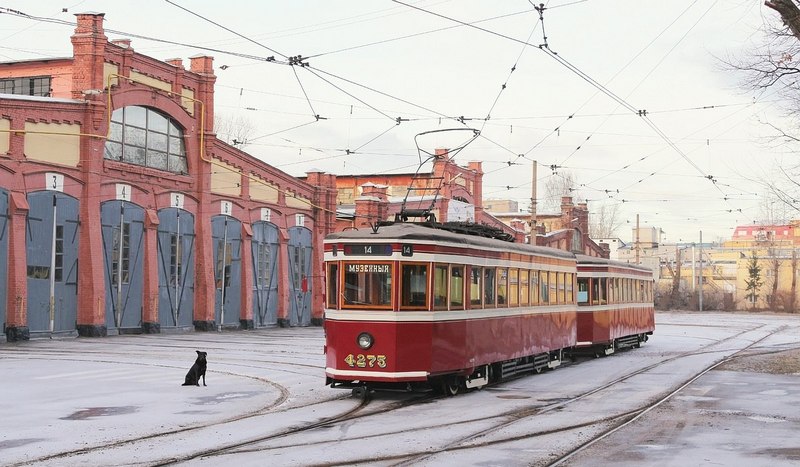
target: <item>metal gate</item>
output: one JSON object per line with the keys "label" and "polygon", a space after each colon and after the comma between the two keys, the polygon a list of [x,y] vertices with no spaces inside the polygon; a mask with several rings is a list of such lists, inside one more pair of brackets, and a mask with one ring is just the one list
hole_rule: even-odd
{"label": "metal gate", "polygon": [[261,327],[277,324],[278,260],[278,229],[273,223],[260,221],[252,224],[253,235],[252,240],[253,290],[253,314],[255,327]]}
{"label": "metal gate", "polygon": [[311,322],[311,313],[310,306],[311,302],[312,266],[311,262],[312,252],[311,241],[312,237],[310,229],[302,227],[290,227],[288,249],[289,265],[290,305],[289,322],[290,326],[308,326]]}
{"label": "metal gate", "polygon": [[44,332],[75,331],[77,323],[77,275],[79,239],[78,232],[78,200],[61,192],[47,190],[28,194],[29,211],[26,228],[28,327],[31,332]]}
{"label": "metal gate", "polygon": [[101,221],[106,278],[106,325],[108,329],[141,328],[143,303],[143,253],[144,208],[127,201],[114,200],[101,203]]}
{"label": "metal gate", "polygon": [[214,265],[215,289],[215,319],[218,326],[223,327],[240,326],[241,296],[241,223],[234,218],[226,215],[212,216],[212,242]]}
{"label": "metal gate", "polygon": [[158,212],[159,224],[157,233],[158,239],[159,321],[160,327],[189,327],[193,324],[194,276],[194,242],[195,238],[194,225],[194,215],[187,211],[173,207],[162,209]]}
{"label": "metal gate", "polygon": [[[7,295],[8,261],[8,192],[4,189],[0,189],[0,307],[5,310],[7,307]],[[7,314],[3,313],[0,317],[0,321],[2,321],[2,329],[5,329]]]}

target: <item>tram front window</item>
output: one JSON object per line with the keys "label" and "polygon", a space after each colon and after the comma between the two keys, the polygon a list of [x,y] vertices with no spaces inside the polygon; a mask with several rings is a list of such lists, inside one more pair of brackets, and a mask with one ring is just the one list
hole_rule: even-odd
{"label": "tram front window", "polygon": [[344,301],[343,306],[350,308],[375,307],[387,308],[391,307],[391,291],[392,287],[391,276],[391,265],[387,263],[350,263],[345,265],[343,294]]}
{"label": "tram front window", "polygon": [[427,288],[428,282],[427,273],[428,269],[426,264],[404,264],[402,267],[401,290],[401,306],[408,307],[423,308],[427,306]]}

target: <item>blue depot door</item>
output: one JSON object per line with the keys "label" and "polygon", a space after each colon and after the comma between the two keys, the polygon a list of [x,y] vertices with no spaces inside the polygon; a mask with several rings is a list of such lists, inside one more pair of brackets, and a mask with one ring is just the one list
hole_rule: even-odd
{"label": "blue depot door", "polygon": [[240,326],[241,298],[242,289],[241,272],[241,223],[234,218],[226,215],[212,216],[212,242],[214,266],[215,288],[215,319],[218,326]]}
{"label": "blue depot door", "polygon": [[311,237],[311,231],[304,227],[290,227],[289,232],[289,242],[288,246],[290,301],[289,322],[291,326],[308,326],[311,322],[311,275],[312,267],[311,260],[312,256]]}
{"label": "blue depot door", "polygon": [[194,247],[195,243],[194,220],[194,215],[187,211],[173,207],[159,210],[159,223],[157,239],[158,243],[159,323],[161,327],[189,327],[193,324],[194,294]]}
{"label": "blue depot door", "polygon": [[101,221],[106,284],[106,326],[110,329],[141,329],[143,302],[143,251],[144,209],[130,202],[117,200],[101,203]]}
{"label": "blue depot door", "polygon": [[44,332],[75,331],[77,323],[77,299],[78,235],[78,199],[57,191],[40,191],[28,194],[29,209],[26,230],[28,325],[30,332]]}
{"label": "blue depot door", "polygon": [[277,324],[278,262],[278,229],[274,224],[264,221],[252,223],[253,236],[251,245],[253,270],[253,314],[255,327],[262,327]]}

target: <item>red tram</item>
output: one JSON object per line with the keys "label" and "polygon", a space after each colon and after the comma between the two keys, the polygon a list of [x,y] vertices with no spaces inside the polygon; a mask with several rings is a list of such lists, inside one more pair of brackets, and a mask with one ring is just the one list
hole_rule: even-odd
{"label": "red tram", "polygon": [[479,387],[515,374],[553,368],[560,364],[564,354],[578,345],[578,263],[575,255],[565,251],[466,234],[464,225],[395,223],[372,230],[352,230],[329,235],[324,242],[325,271],[327,276],[325,322],[326,383],[332,387],[412,389],[420,385],[453,395],[463,389]]}
{"label": "red tram", "polygon": [[600,258],[581,255],[577,255],[578,281],[577,301],[578,305],[577,350],[586,350],[598,356],[602,353],[608,355],[618,349],[641,346],[655,330],[654,313],[654,287],[652,270],[641,266]]}

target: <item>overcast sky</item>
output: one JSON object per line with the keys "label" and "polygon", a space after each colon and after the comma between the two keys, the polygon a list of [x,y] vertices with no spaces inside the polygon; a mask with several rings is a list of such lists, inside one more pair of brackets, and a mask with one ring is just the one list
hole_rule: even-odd
{"label": "overcast sky", "polygon": [[[435,147],[464,148],[455,155],[460,165],[475,160],[484,161],[484,198],[515,199],[526,212],[530,203],[533,160],[538,162],[538,195],[541,214],[546,182],[554,177],[572,176],[577,183],[576,200],[587,201],[591,212],[618,204],[623,225],[616,234],[628,242],[638,213],[641,224],[664,229],[666,242],[697,241],[702,229],[704,242],[732,236],[734,227],[763,219],[763,180],[773,175],[777,163],[791,156],[787,148],[767,144],[764,138],[773,132],[765,122],[786,126],[775,91],[755,94],[740,87],[742,77],[725,69],[720,58],[744,55],[762,41],[764,23],[778,17],[758,0],[651,1],[631,0],[566,0],[545,2],[543,18],[529,1],[405,0],[401,3],[383,0],[203,1],[0,0],[0,7],[18,10],[34,18],[0,14],[0,61],[69,56],[75,12],[104,12],[108,38],[131,37],[134,50],[159,59],[184,58],[199,54],[213,55],[217,77],[215,112],[228,119],[244,118],[253,128],[245,151],[290,174],[302,175],[311,168],[337,174],[413,172]],[[307,67],[286,65],[295,55],[303,55]]]}

